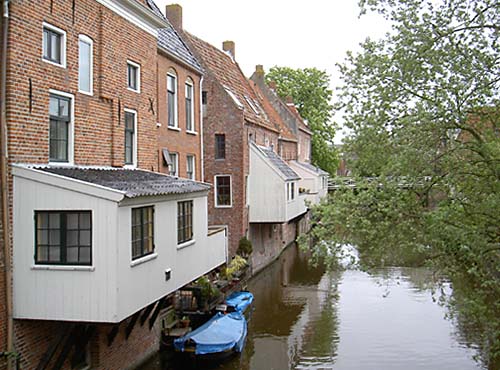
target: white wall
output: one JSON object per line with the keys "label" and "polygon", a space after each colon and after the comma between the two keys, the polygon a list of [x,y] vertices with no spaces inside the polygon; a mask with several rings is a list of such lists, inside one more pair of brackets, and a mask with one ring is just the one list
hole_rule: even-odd
{"label": "white wall", "polygon": [[307,200],[314,204],[319,203],[321,199],[325,197],[327,193],[327,188],[323,188],[322,181],[323,183],[323,176],[312,172],[294,161],[288,163],[290,166],[301,178],[299,181],[299,187],[311,190],[307,196]]}
{"label": "white wall", "polygon": [[[14,318],[20,318],[111,322],[116,320],[117,282],[116,258],[117,234],[116,222],[117,216],[117,203],[108,200],[14,176],[13,250]],[[48,270],[34,264],[34,226],[34,210],[91,210],[93,230],[92,235],[92,268],[85,267],[77,271],[65,266],[50,266]]]}
{"label": "white wall", "polygon": [[271,166],[266,161],[258,150],[254,146],[250,146],[250,157],[248,182],[249,190],[249,222],[253,223],[262,222],[284,222],[285,218],[286,196],[286,187],[285,182]]}

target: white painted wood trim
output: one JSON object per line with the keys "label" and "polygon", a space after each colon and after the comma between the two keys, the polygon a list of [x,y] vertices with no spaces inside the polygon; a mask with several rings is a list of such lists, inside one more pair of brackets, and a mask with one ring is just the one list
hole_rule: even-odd
{"label": "white painted wood trim", "polygon": [[70,99],[70,126],[68,132],[68,162],[52,162],[48,162],[58,166],[61,165],[74,165],[74,135],[75,105],[75,97],[73,94],[53,89],[49,89],[49,94],[57,95],[65,97]]}

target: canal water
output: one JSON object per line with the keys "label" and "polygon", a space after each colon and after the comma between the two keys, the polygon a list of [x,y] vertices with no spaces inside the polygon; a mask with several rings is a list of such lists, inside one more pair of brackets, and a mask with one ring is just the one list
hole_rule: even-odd
{"label": "canal water", "polygon": [[243,353],[220,364],[175,363],[169,354],[157,355],[140,370],[214,369],[231,370],[241,369],[264,370],[309,369],[362,370],[427,370],[431,369],[450,370],[483,369],[473,359],[475,349],[463,341],[453,322],[446,318],[446,309],[437,303],[442,292],[433,285],[431,272],[423,268],[391,268],[369,273],[356,270],[329,273],[320,267],[314,268],[309,265],[305,256],[294,247],[290,247],[282,254],[281,258],[252,279],[248,287],[255,297],[254,309],[249,322],[247,342]]}

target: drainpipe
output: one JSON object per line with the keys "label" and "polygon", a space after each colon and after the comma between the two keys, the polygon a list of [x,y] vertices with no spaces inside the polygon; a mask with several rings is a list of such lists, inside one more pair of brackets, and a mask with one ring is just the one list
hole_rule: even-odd
{"label": "drainpipe", "polygon": [[200,80],[199,105],[200,127],[199,126],[200,136],[200,144],[201,142],[200,148],[201,154],[200,152],[201,160],[200,162],[201,166],[201,177],[200,181],[205,182],[204,173],[204,160],[203,129],[203,104],[202,99],[203,89],[203,85],[204,77],[202,76]]}
{"label": "drainpipe", "polygon": [[8,152],[8,144],[6,112],[6,94],[7,50],[9,11],[9,0],[3,0],[2,25],[2,57],[0,63],[1,67],[0,82],[0,149],[1,155],[0,162],[1,184],[0,194],[2,211],[2,217],[4,248],[5,280],[5,293],[7,317],[7,341],[6,352],[7,366],[8,370],[13,370],[13,364],[12,357],[14,351],[13,344],[13,326],[12,303],[12,290],[11,284],[12,280],[11,267],[11,251],[9,201]]}

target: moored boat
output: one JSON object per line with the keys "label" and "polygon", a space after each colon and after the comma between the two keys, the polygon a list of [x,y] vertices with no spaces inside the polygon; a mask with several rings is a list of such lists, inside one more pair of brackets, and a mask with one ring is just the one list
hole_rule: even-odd
{"label": "moored boat", "polygon": [[254,298],[253,294],[247,291],[239,291],[241,292],[236,292],[227,297],[225,301],[227,308],[227,312],[240,312],[244,313],[248,307],[252,304]]}

